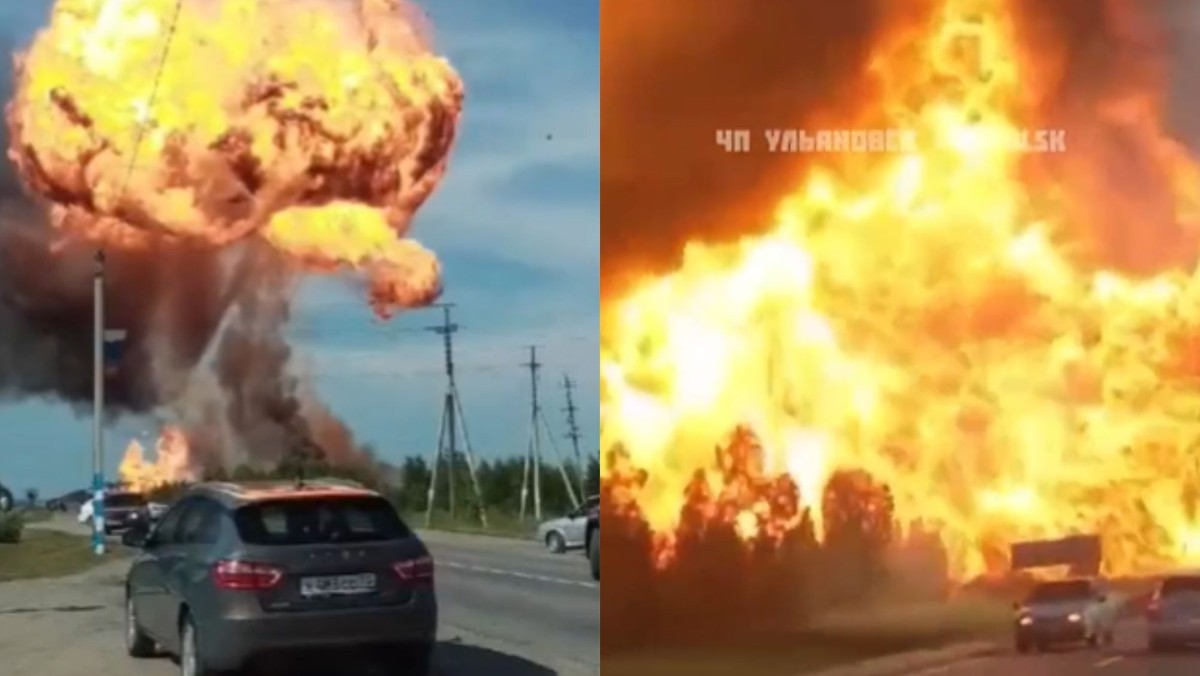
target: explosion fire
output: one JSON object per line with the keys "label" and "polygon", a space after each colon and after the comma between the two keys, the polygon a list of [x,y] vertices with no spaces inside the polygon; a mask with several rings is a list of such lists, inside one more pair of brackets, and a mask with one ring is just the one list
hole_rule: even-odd
{"label": "explosion fire", "polygon": [[178,3],[173,0],[58,0],[48,25],[19,60],[16,93],[8,108],[12,160],[29,188],[53,202],[52,222],[69,236],[96,236],[111,245],[132,246],[152,232],[224,245],[259,232],[277,248],[319,269],[348,267],[368,274],[371,304],[384,317],[396,308],[426,305],[440,293],[440,269],[432,254],[412,240],[402,240],[412,215],[441,179],[462,106],[463,84],[446,60],[428,52],[395,0],[361,0],[352,4],[320,1],[224,0]]}
{"label": "explosion fire", "polygon": [[167,426],[162,431],[155,445],[153,462],[147,459],[145,449],[141,443],[135,439],[128,444],[118,470],[118,474],[122,484],[131,490],[142,493],[173,483],[191,481],[198,479],[195,469],[190,462],[188,442],[183,430],[174,426]]}
{"label": "explosion fire", "polygon": [[[691,244],[678,270],[645,282],[605,308],[602,343],[602,448],[614,449],[603,469],[616,509],[636,510],[655,534],[658,563],[669,565],[682,514],[700,509],[709,519],[735,524],[742,539],[776,538],[797,526],[807,509],[821,535],[823,490],[836,471],[859,469],[889,487],[900,532],[919,525],[939,534],[954,578],[1004,570],[1009,542],[1097,531],[1104,538],[1107,574],[1138,574],[1200,560],[1200,468],[1195,451],[1200,435],[1200,361],[1200,278],[1178,261],[1194,266],[1200,211],[1200,170],[1159,127],[1161,98],[1156,82],[1136,82],[1068,121],[1067,153],[1042,157],[1021,152],[1015,139],[1040,124],[1038,105],[1058,83],[1053,57],[1021,50],[1010,3],[994,0],[941,0],[920,25],[898,24],[874,50],[871,71],[879,95],[849,127],[911,129],[919,138],[915,154],[822,155],[796,191],[780,201],[770,232],[726,245]],[[719,463],[750,462],[751,455],[714,454],[738,429],[752,434],[764,451],[761,466],[718,467]],[[1139,246],[1150,233],[1175,233],[1153,251]],[[1124,170],[1116,180],[1098,178],[1115,164]]]}
{"label": "explosion fire", "polygon": [[106,405],[112,414],[170,415],[179,426],[166,429],[151,464],[134,441],[121,467],[122,479],[141,486],[194,477],[209,468],[238,465],[271,466],[297,454],[341,465],[370,462],[349,431],[290,368],[291,349],[284,336],[297,272],[353,272],[365,277],[368,302],[379,317],[431,303],[441,292],[440,265],[432,253],[407,236],[413,216],[444,176],[463,105],[463,82],[448,62],[433,52],[415,8],[398,0],[55,0],[47,24],[15,59],[12,95],[5,110],[8,154],[24,192],[44,208],[40,214],[0,179],[0,391],[19,396],[52,396],[76,405],[90,400],[91,309],[90,266],[97,246],[106,251],[106,322],[127,332],[129,345],[108,383]]}

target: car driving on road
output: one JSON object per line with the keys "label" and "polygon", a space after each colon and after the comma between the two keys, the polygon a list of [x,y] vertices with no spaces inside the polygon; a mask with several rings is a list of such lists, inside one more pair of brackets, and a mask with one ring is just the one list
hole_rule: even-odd
{"label": "car driving on road", "polygon": [[1200,643],[1200,572],[1170,575],[1162,580],[1152,597],[1147,610],[1148,638],[1149,650],[1158,652]]}
{"label": "car driving on road", "polygon": [[126,643],[130,656],[150,657],[158,646],[179,658],[183,676],[201,676],[242,669],[258,658],[302,651],[345,649],[370,651],[389,674],[423,675],[429,672],[438,618],[430,553],[388,502],[376,492],[338,482],[317,480],[296,484],[203,483],[189,489],[152,529],[128,530],[122,541],[140,549],[126,579]]}
{"label": "car driving on road", "polygon": [[1117,615],[1115,604],[1110,603],[1106,591],[1098,580],[1081,578],[1037,583],[1022,603],[1016,604],[1015,631],[1015,648],[1023,653],[1032,649],[1043,650],[1053,645],[1083,642],[1091,646],[1111,644]]}
{"label": "car driving on road", "polygon": [[591,496],[584,503],[564,516],[546,521],[539,525],[536,532],[537,540],[545,545],[548,550],[554,553],[561,553],[571,550],[584,548],[586,544],[586,529],[589,516],[599,506],[599,496]]}

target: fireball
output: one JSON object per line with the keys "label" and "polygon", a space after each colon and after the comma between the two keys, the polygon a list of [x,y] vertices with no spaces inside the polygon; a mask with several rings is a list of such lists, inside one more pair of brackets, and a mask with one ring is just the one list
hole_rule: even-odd
{"label": "fireball", "polygon": [[[728,494],[728,454],[713,454],[747,431],[763,450],[761,465],[748,474],[795,485],[795,500],[822,533],[822,492],[837,471],[864,472],[888,487],[900,533],[916,526],[938,533],[954,576],[961,579],[1002,568],[1009,542],[1090,532],[1102,535],[1109,574],[1142,573],[1200,560],[1200,465],[1196,452],[1200,439],[1200,281],[1190,268],[1107,265],[1099,224],[1132,216],[1123,228],[1175,227],[1194,246],[1200,175],[1185,151],[1158,129],[1158,97],[1139,91],[1118,91],[1082,133],[1068,133],[1063,157],[1031,157],[1028,142],[1041,86],[1050,86],[1020,49],[1008,3],[995,0],[943,0],[921,24],[899,26],[877,47],[870,71],[879,96],[854,123],[911,131],[918,140],[912,152],[820,156],[794,191],[780,199],[770,224],[747,224],[747,237],[728,245],[690,244],[677,270],[639,284],[605,306],[602,333],[602,447],[615,450],[602,469],[618,508],[635,510],[657,536],[658,562],[671,562],[673,540],[701,476],[706,495]],[[709,515],[727,521],[747,541],[799,527],[801,510],[773,508],[767,495]],[[1103,191],[1088,167],[1106,163],[1105,134],[1122,138],[1120,162],[1149,179]]]}
{"label": "fireball", "polygon": [[321,0],[57,0],[47,26],[17,60],[16,93],[5,111],[11,139],[9,156],[29,190],[51,203],[51,222],[68,236],[97,238],[109,246],[135,246],[153,236],[194,238],[219,246],[257,235],[317,270],[351,268],[366,273],[372,306],[383,316],[397,308],[429,304],[440,292],[440,268],[433,254],[406,236],[413,213],[433,191],[444,173],[462,107],[463,83],[449,63],[429,50],[407,9],[383,0],[328,2]]}
{"label": "fireball", "polygon": [[121,483],[133,491],[145,493],[166,485],[197,480],[199,476],[192,465],[188,441],[182,429],[172,426],[166,426],[162,431],[155,444],[153,460],[148,459],[144,447],[135,439],[130,441],[118,469],[118,475]]}

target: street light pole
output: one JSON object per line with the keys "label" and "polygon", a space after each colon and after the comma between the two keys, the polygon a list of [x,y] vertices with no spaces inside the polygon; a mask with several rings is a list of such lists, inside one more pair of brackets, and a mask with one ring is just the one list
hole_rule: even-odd
{"label": "street light pole", "polygon": [[104,335],[105,316],[104,307],[105,267],[105,256],[103,250],[98,250],[95,257],[94,286],[93,377],[94,381],[93,444],[93,523],[92,543],[96,556],[103,556],[105,552],[105,523],[104,500],[105,487],[104,470],[103,427],[104,399],[105,392]]}

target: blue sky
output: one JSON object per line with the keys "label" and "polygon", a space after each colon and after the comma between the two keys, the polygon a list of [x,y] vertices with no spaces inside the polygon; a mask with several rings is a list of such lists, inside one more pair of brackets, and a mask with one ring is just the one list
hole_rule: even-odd
{"label": "blue sky", "polygon": [[[565,372],[577,381],[576,401],[585,450],[597,448],[598,413],[599,177],[599,0],[426,0],[420,3],[432,20],[438,51],[448,56],[466,81],[468,97],[459,141],[446,180],[418,217],[412,235],[436,252],[444,265],[447,301],[456,303],[455,320],[464,327],[456,339],[460,389],[475,450],[484,458],[522,453],[528,436],[529,375],[519,364],[527,360],[526,345],[539,344],[546,415],[555,435],[565,434],[561,380]],[[292,332],[302,365],[313,374],[318,392],[364,442],[372,443],[386,460],[433,450],[444,387],[439,338],[420,329],[440,322],[440,310],[409,313],[380,326],[350,282],[314,278],[303,287]],[[46,495],[86,485],[90,473],[91,421],[54,402],[34,401],[1,405],[0,481],[19,491],[36,486]],[[26,42],[45,17],[46,0],[0,1],[0,29]],[[108,471],[112,473],[129,438],[155,429],[152,420],[125,420],[106,432]],[[560,437],[558,447],[566,454],[570,443]]]}

